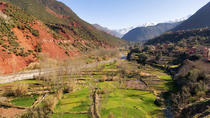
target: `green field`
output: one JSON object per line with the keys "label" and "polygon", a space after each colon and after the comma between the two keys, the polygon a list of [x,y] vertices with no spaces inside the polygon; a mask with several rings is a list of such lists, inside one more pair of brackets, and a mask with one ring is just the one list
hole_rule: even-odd
{"label": "green field", "polygon": [[[89,69],[86,74],[80,75],[73,75],[69,78],[71,76],[65,76],[66,80],[74,78],[75,80],[79,79],[77,82],[77,86],[74,92],[64,93],[57,103],[51,116],[54,118],[91,118],[90,108],[93,103],[92,97],[94,88],[97,88],[97,93],[99,97],[99,104],[97,104],[97,109],[101,117],[104,118],[112,117],[117,118],[149,118],[164,117],[163,115],[162,108],[155,105],[154,102],[158,94],[163,91],[169,90],[171,86],[171,77],[163,71],[149,66],[135,70],[138,73],[145,73],[151,75],[144,77],[140,79],[149,85],[144,90],[140,90],[132,88],[126,88],[124,84],[122,84],[122,78],[119,73],[120,72],[119,63],[115,62],[99,66],[95,68]],[[45,88],[46,90],[49,85],[44,83],[44,81],[34,80],[26,80],[5,84],[0,85],[1,88],[5,86],[10,87],[19,83],[25,83],[29,84],[30,91],[33,95],[27,95],[19,97],[10,97],[10,103],[17,106],[26,107],[26,108],[31,106],[39,96],[44,96],[37,94],[39,95],[34,94],[35,93]],[[134,81],[140,78],[130,77],[130,75],[123,78],[125,83],[130,80]],[[110,81],[102,81],[100,80],[104,77]],[[50,93],[48,97],[52,97],[56,93]],[[132,63],[127,63],[127,66],[133,66]],[[92,74],[88,73],[92,70]],[[117,79],[109,79],[111,78],[119,78]]]}

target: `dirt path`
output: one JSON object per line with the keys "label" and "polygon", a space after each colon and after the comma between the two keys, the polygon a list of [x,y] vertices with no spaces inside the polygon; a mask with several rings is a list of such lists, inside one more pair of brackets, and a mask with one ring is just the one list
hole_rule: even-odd
{"label": "dirt path", "polygon": [[10,108],[0,108],[0,116],[8,118],[14,118],[16,115],[21,114],[19,113],[26,111],[24,109]]}

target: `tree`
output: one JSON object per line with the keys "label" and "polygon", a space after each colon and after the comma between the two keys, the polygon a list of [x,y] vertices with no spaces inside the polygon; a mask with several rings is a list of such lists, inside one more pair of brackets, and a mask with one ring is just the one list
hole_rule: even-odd
{"label": "tree", "polygon": [[155,59],[158,63],[161,59],[162,57],[162,52],[158,52],[157,57],[156,55]]}
{"label": "tree", "polygon": [[142,53],[138,55],[138,58],[137,62],[141,64],[145,65],[148,58],[147,57],[145,54]]}

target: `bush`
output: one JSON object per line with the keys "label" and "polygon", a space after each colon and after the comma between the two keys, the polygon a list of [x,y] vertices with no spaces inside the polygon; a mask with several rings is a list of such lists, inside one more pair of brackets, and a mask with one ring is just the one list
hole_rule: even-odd
{"label": "bush", "polygon": [[39,43],[38,43],[35,48],[35,51],[38,52],[42,52],[41,44]]}
{"label": "bush", "polygon": [[178,90],[173,93],[172,94],[171,99],[173,104],[172,104],[174,108],[178,109],[182,108],[186,105],[198,100],[201,98],[206,96],[208,88],[209,81],[209,77],[206,74],[199,70],[195,69],[194,69],[183,75],[181,75],[175,76],[175,80],[177,89]]}
{"label": "bush", "polygon": [[48,109],[53,112],[55,107],[56,107],[56,106],[58,102],[58,98],[53,96],[52,96],[48,98],[43,102],[43,107],[44,109]]}
{"label": "bush", "polygon": [[139,54],[137,62],[141,64],[145,65],[147,60],[147,56],[146,55],[142,53],[143,54]]}
{"label": "bush", "polygon": [[68,57],[69,56],[71,55],[67,52],[69,51],[65,51],[65,53]]}
{"label": "bush", "polygon": [[28,84],[17,84],[16,87],[8,89],[5,89],[4,94],[6,96],[17,96],[15,97],[19,96],[22,96],[26,94],[28,90]]}
{"label": "bush", "polygon": [[31,34],[37,37],[41,36],[40,35],[38,30],[32,30],[31,32],[33,33]]}
{"label": "bush", "polygon": [[22,118],[50,118],[51,111],[48,110],[50,109],[46,109],[42,107],[38,107],[33,109],[29,109],[26,111],[27,112],[23,114],[19,117]]}
{"label": "bush", "polygon": [[194,61],[200,60],[202,56],[200,55],[193,55],[189,57],[189,60]]}
{"label": "bush", "polygon": [[59,89],[56,93],[56,96],[59,101],[62,97],[63,95],[63,89]]}
{"label": "bush", "polygon": [[70,93],[75,91],[76,83],[74,82],[70,82],[66,84],[63,91],[65,93]]}
{"label": "bush", "polygon": [[106,75],[102,76],[99,80],[99,82],[105,82],[107,80],[107,76]]}

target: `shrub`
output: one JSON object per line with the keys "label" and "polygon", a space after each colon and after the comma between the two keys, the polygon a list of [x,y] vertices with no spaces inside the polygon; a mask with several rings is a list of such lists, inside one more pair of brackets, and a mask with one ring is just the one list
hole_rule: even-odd
{"label": "shrub", "polygon": [[139,54],[137,62],[141,64],[145,65],[147,60],[147,56],[146,55],[142,53],[143,54]]}
{"label": "shrub", "polygon": [[33,35],[37,37],[39,37],[39,35],[40,35],[38,30],[34,30],[34,29],[31,31],[32,35]]}
{"label": "shrub", "polygon": [[62,97],[63,95],[63,89],[59,89],[56,93],[56,96],[59,101]]}
{"label": "shrub", "polygon": [[57,97],[52,96],[48,98],[43,102],[43,108],[48,109],[53,112],[55,107],[56,107],[56,106],[58,102],[58,101]]}
{"label": "shrub", "polygon": [[201,59],[202,56],[200,55],[193,55],[189,57],[189,60],[194,61]]}
{"label": "shrub", "polygon": [[17,84],[14,88],[6,89],[5,88],[4,95],[7,96],[22,96],[26,94],[28,90],[28,84]]}
{"label": "shrub", "polygon": [[102,76],[99,80],[99,82],[105,82],[107,80],[107,76],[103,75],[105,76]]}
{"label": "shrub", "polygon": [[65,51],[65,53],[68,57],[69,56],[71,55],[67,52],[69,51]]}
{"label": "shrub", "polygon": [[70,93],[75,91],[76,83],[74,82],[70,82],[66,84],[63,91],[65,92],[63,93]]}
{"label": "shrub", "polygon": [[51,113],[52,112],[48,110],[50,109],[46,109],[42,107],[38,107],[33,109],[29,109],[26,111],[27,112],[23,114],[19,117],[22,118],[50,118],[50,116],[49,116]]}
{"label": "shrub", "polygon": [[38,43],[35,48],[35,51],[38,52],[42,52],[41,44],[39,43]]}
{"label": "shrub", "polygon": [[209,78],[206,74],[201,71],[197,69],[194,69],[188,72],[183,75],[181,75],[175,76],[175,82],[177,89],[171,96],[172,102],[173,107],[177,109],[184,108],[182,107],[193,102],[200,99],[201,98],[206,96],[208,88]]}
{"label": "shrub", "polygon": [[0,45],[3,45],[4,43],[4,42],[1,38],[0,40]]}

